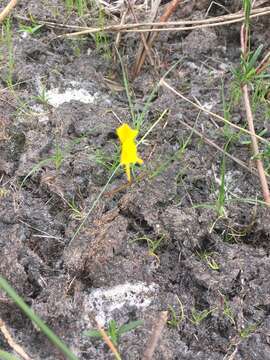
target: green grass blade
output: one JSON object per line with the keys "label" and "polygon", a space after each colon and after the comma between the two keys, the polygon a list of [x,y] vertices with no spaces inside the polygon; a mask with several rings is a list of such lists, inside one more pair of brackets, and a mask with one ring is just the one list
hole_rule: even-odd
{"label": "green grass blade", "polygon": [[[146,114],[152,104],[152,102],[157,93],[160,86],[160,84],[159,83],[155,85],[147,98],[146,102],[143,108],[142,113],[138,115],[135,121],[135,126],[137,130],[140,130],[141,126],[144,121]],[[179,63],[183,60],[181,59],[180,59],[168,69],[162,77],[163,78],[165,78]]]}
{"label": "green grass blade", "polygon": [[0,349],[0,359],[3,360],[19,360],[18,358],[11,354],[5,351]]}
{"label": "green grass blade", "polygon": [[132,321],[127,324],[125,324],[121,326],[120,327],[118,331],[119,336],[120,336],[132,330],[133,330],[139,326],[143,325],[143,320],[135,320],[137,321]]}
{"label": "green grass blade", "polygon": [[116,46],[115,49],[115,50],[119,59],[121,66],[123,76],[123,80],[126,93],[128,101],[130,111],[132,118],[133,124],[137,123],[136,122],[136,117],[134,109],[134,104],[133,104],[131,96],[129,83],[127,75],[125,69],[124,64],[122,60],[121,56]]}
{"label": "green grass blade", "polygon": [[15,291],[9,284],[5,279],[0,276],[0,286],[15,303],[25,314],[47,337],[61,352],[65,355],[68,360],[79,360],[69,349],[55,333],[43,322]]}
{"label": "green grass blade", "polygon": [[115,346],[117,346],[119,338],[118,330],[117,325],[115,320],[111,320],[110,322],[109,320],[108,328],[107,332],[111,340]]}
{"label": "green grass blade", "polygon": [[169,109],[165,109],[159,117],[154,123],[147,131],[139,141],[138,141],[137,145],[141,144],[149,134],[155,127],[163,118],[167,113],[168,113]]}
{"label": "green grass blade", "polygon": [[251,11],[252,3],[251,5],[251,0],[242,0],[243,8],[245,17],[245,21],[246,25],[249,25]]}
{"label": "green grass blade", "polygon": [[103,194],[106,190],[110,182],[119,168],[120,168],[120,164],[118,164],[113,171],[110,176],[107,182],[104,186],[99,194],[86,214],[83,220],[76,230],[74,234],[69,243],[69,245],[73,242],[75,238],[78,234],[84,225],[91,213],[98,203]]}
{"label": "green grass blade", "polygon": [[263,46],[265,46],[261,44],[252,55],[250,59],[248,64],[248,68],[250,69],[254,68],[255,64],[262,52]]}
{"label": "green grass blade", "polygon": [[52,160],[52,158],[48,158],[43,160],[42,160],[32,168],[28,174],[24,177],[20,185],[20,189],[22,188],[28,178],[33,174],[41,169],[41,167],[48,163]]}
{"label": "green grass blade", "polygon": [[83,334],[85,336],[93,337],[97,338],[101,338],[102,340],[102,337],[99,331],[94,329],[92,329],[90,330],[84,331]]}
{"label": "green grass blade", "polygon": [[135,125],[136,129],[140,131],[141,126],[144,121],[146,114],[148,111],[152,103],[152,101],[156,95],[158,91],[159,85],[158,83],[152,90],[148,97],[146,102],[140,115],[139,114],[135,121]]}
{"label": "green grass blade", "polygon": [[219,192],[217,202],[217,207],[219,217],[224,215],[224,207],[226,194],[225,185],[225,156],[224,154],[221,166],[221,183],[219,188]]}

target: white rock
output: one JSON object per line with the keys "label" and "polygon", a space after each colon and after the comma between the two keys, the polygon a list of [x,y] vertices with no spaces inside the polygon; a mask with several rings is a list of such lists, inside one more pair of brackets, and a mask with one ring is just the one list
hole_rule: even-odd
{"label": "white rock", "polygon": [[114,310],[123,308],[125,306],[134,306],[137,308],[144,308],[149,306],[157,293],[158,289],[158,285],[154,283],[148,285],[147,283],[139,282],[134,284],[128,283],[121,284],[110,288],[95,289],[91,291],[84,304],[84,308],[90,312],[94,313],[96,319],[101,326],[104,326],[109,320],[113,318],[112,314]]}

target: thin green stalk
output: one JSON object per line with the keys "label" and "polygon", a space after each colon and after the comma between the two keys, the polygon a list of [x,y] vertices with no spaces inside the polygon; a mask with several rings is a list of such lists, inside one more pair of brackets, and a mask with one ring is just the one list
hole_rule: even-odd
{"label": "thin green stalk", "polygon": [[141,127],[144,121],[146,114],[149,109],[149,108],[151,105],[152,100],[154,97],[158,89],[159,85],[156,85],[153,89],[148,97],[146,102],[143,108],[143,111],[137,117],[135,121],[135,127],[139,132]]}
{"label": "thin green stalk", "polygon": [[120,54],[116,46],[115,49],[120,62],[123,76],[124,85],[126,93],[128,100],[129,107],[132,118],[133,124],[135,124],[136,120],[135,112],[134,109],[134,105],[133,105],[130,93],[130,88],[128,79],[123,62]]}
{"label": "thin green stalk", "polygon": [[5,351],[0,349],[0,359],[3,360],[1,359],[6,360],[19,360],[18,358],[11,354]]}
{"label": "thin green stalk", "polygon": [[138,141],[138,145],[143,142],[148,135],[154,128],[162,119],[167,113],[168,111],[168,109],[165,109],[159,117],[154,123],[147,131],[142,138]]}
{"label": "thin green stalk", "polygon": [[[152,101],[160,86],[159,83],[157,83],[149,95],[143,109],[142,113],[136,118],[135,125],[136,129],[140,131],[141,126],[143,122],[147,112],[149,109],[151,105]],[[167,70],[163,76],[164,78],[181,62],[182,58],[181,58]]]}
{"label": "thin green stalk", "polygon": [[[216,206],[217,204],[217,212],[219,216],[219,217],[223,217],[225,214],[225,206],[226,194],[225,181],[225,177],[226,157],[224,152],[221,166],[221,182],[219,188],[219,192],[217,201]],[[229,144],[229,142],[225,145],[224,151],[227,152],[227,148]]]}
{"label": "thin green stalk", "polygon": [[119,168],[120,166],[120,164],[118,164],[118,165],[114,170],[108,180],[94,202],[85,216],[85,217],[81,223],[76,230],[73,236],[70,241],[69,245],[71,244],[82,228],[86,221],[89,216],[93,210],[96,206],[102,196],[103,195],[112,179]]}
{"label": "thin green stalk", "polygon": [[15,303],[25,314],[47,337],[66,357],[69,360],[78,360],[78,359],[65,344],[34,312],[24,301],[9,284],[5,279],[0,276],[0,286]]}

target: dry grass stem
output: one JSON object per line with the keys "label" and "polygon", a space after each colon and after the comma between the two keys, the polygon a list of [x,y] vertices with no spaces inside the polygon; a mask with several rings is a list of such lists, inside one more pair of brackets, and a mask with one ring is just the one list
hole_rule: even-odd
{"label": "dry grass stem", "polygon": [[148,342],[142,358],[142,360],[150,360],[152,359],[160,338],[163,330],[167,322],[168,315],[168,311],[162,311],[159,316],[155,325],[152,333]]}
{"label": "dry grass stem", "polygon": [[259,65],[256,69],[256,74],[258,75],[264,71],[266,70],[266,69],[270,64],[270,50],[265,56]]}
{"label": "dry grass stem", "polygon": [[17,4],[17,0],[11,0],[9,3],[0,14],[0,23],[3,22],[4,19],[8,16],[11,11],[16,5]]}
{"label": "dry grass stem", "polygon": [[253,154],[256,159],[256,163],[259,176],[261,184],[264,200],[270,207],[270,194],[266,176],[264,169],[263,162],[259,157],[259,149],[256,135],[254,127],[253,116],[250,103],[248,86],[246,83],[242,88],[243,96],[245,107],[247,118],[248,126],[251,133],[251,140],[252,144]]}
{"label": "dry grass stem", "polygon": [[[102,28],[100,27],[95,27],[87,28],[77,27],[81,31],[69,33],[57,36],[60,37],[70,37],[84,35],[91,33],[94,33],[102,31],[105,32],[147,32],[178,31],[188,31],[194,29],[217,26],[221,26],[233,23],[242,22],[244,19],[243,12],[239,13],[205,19],[199,20],[194,20],[167,22],[146,22],[129,24],[121,25],[121,24],[106,26]],[[270,14],[270,7],[266,7],[252,10],[250,18],[268,15]],[[57,27],[61,27],[72,28],[69,26],[65,26],[64,24],[60,24],[39,20],[41,21],[35,20],[38,22],[50,26]],[[73,28],[76,29],[76,27],[71,27]]]}
{"label": "dry grass stem", "polygon": [[[161,17],[160,19],[162,23],[166,23],[169,18],[176,10],[181,1],[182,0],[172,0],[166,8],[165,12],[164,13]],[[134,70],[133,75],[136,76],[138,75],[145,61],[146,55],[147,53],[145,49],[144,49],[142,53],[139,53]],[[152,31],[148,39],[147,45],[149,49],[151,48],[154,41],[157,37],[159,33],[154,31],[155,30],[150,30]]]}
{"label": "dry grass stem", "polygon": [[[229,121],[223,117],[210,111],[206,109],[200,105],[190,100],[168,84],[164,79],[160,79],[160,85],[165,87],[175,94],[176,95],[192,105],[198,109],[203,111],[216,119],[221,122],[225,123],[238,130],[249,135],[252,135],[252,132],[241,127]],[[262,142],[267,143],[268,145],[269,142],[267,140],[256,134],[254,134],[255,137]]]}
{"label": "dry grass stem", "polygon": [[[255,158],[257,169],[259,176],[263,195],[265,203],[270,207],[270,194],[266,176],[264,169],[263,162],[260,156],[259,148],[255,130],[254,125],[253,116],[249,97],[249,93],[248,84],[244,83],[242,87],[242,91],[248,126],[250,133],[252,147],[253,155]],[[241,48],[242,54],[244,59],[246,59],[248,55],[248,27],[243,24],[241,28],[240,39],[241,37]]]}
{"label": "dry grass stem", "polygon": [[214,142],[208,138],[203,134],[186,123],[184,121],[180,120],[178,121],[185,127],[189,129],[198,136],[206,143],[213,147],[219,151],[224,154],[229,158],[242,167],[254,175],[258,176],[258,173],[252,169],[249,168],[244,162],[230,154]]}
{"label": "dry grass stem", "polygon": [[[118,48],[121,40],[121,37],[122,33],[118,32],[115,41],[115,48],[119,49]],[[128,13],[128,10],[125,10],[123,13],[122,17],[121,15],[121,20],[120,24],[123,25],[125,22],[126,17]],[[114,62],[116,62],[117,58],[115,51],[114,50],[113,57]]]}
{"label": "dry grass stem", "polygon": [[[150,50],[148,45],[147,42],[145,34],[141,33],[140,35],[144,48],[149,59],[151,65],[154,67],[154,60],[152,58]],[[138,22],[137,17],[133,8],[133,6],[130,1],[131,0],[127,0],[129,5],[130,10],[133,16],[135,21]]]}
{"label": "dry grass stem", "polygon": [[[144,52],[145,48],[141,42],[139,48],[139,50],[138,48],[136,59],[133,70],[132,76],[135,77],[136,77],[137,70],[139,66],[141,59],[142,56]],[[152,7],[150,15],[150,21],[154,21],[157,15],[159,6],[161,2],[161,0],[155,0],[155,1],[152,5]],[[145,36],[147,47],[148,51],[150,52],[150,48],[148,43],[147,42],[149,42],[151,35],[151,29],[150,31],[146,32]]]}
{"label": "dry grass stem", "polygon": [[[86,32],[86,34],[89,33],[103,31],[112,32],[116,32],[120,31],[125,32],[125,30],[130,30],[142,27],[165,26],[182,26],[206,24],[217,23],[222,23],[222,25],[226,25],[229,21],[234,19],[238,22],[242,22],[244,18],[243,16],[243,12],[237,12],[237,13],[198,20],[181,20],[169,22],[141,22],[129,24],[121,24],[109,25],[105,27],[91,27],[75,25],[70,25],[62,23],[42,20],[43,19],[35,19],[36,22],[42,24],[49,26],[47,27],[59,28],[72,29],[80,31],[81,30]],[[257,9],[253,9],[251,13],[251,17],[255,17],[259,16],[268,15],[270,12],[270,6]],[[16,19],[31,22],[31,18],[15,14],[14,16]],[[152,27],[151,29],[145,29],[145,31],[152,31]],[[162,0],[155,0],[160,2]],[[65,36],[70,34],[65,34]],[[158,31],[159,29],[155,30]]]}
{"label": "dry grass stem", "polygon": [[25,360],[31,360],[31,359],[26,353],[22,347],[18,344],[13,339],[4,322],[0,319],[0,330],[11,348],[19,355]]}

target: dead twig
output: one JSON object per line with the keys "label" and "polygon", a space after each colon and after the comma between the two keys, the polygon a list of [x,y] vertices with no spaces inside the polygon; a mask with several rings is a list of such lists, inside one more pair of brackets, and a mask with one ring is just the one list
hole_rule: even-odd
{"label": "dead twig", "polygon": [[[144,46],[144,48],[149,59],[151,65],[154,67],[154,60],[152,58],[150,50],[148,46],[147,41],[145,35],[146,34],[141,33],[140,35],[142,42]],[[136,22],[138,22],[137,17],[134,11],[133,5],[131,4],[130,0],[127,0],[129,7],[135,21]]]}
{"label": "dead twig", "polygon": [[[270,194],[266,176],[265,173],[262,159],[260,157],[260,153],[255,130],[254,126],[253,115],[251,108],[249,96],[249,90],[248,85],[246,82],[241,86],[243,96],[244,104],[246,112],[248,126],[250,133],[253,155],[256,162],[257,169],[259,176],[263,195],[265,203],[270,207]],[[244,61],[248,58],[248,43],[249,31],[248,26],[244,23],[241,28],[241,32],[240,36],[241,40],[241,48],[242,54]]]}
{"label": "dead twig", "polygon": [[22,347],[15,342],[12,337],[5,324],[3,320],[0,319],[0,330],[11,348],[19,355],[25,360],[31,360],[31,359],[26,353]]}
{"label": "dead twig", "polygon": [[9,3],[0,14],[0,23],[3,22],[4,19],[8,16],[11,11],[16,5],[17,4],[17,0],[11,0]]}
{"label": "dead twig", "polygon": [[265,56],[256,69],[256,74],[258,75],[264,71],[270,64],[270,50]]}
{"label": "dead twig", "polygon": [[[182,25],[186,30],[190,30],[189,25],[193,26],[200,25],[208,25],[212,24],[214,26],[219,23],[222,25],[230,24],[231,19],[236,21],[234,22],[242,22],[244,18],[243,15],[243,11],[235,13],[205,19],[195,20],[185,20],[166,22],[150,22],[134,23],[118,24],[101,27],[94,28],[90,28],[86,26],[82,26],[65,24],[57,22],[48,21],[40,19],[35,19],[36,23],[41,24],[47,25],[49,27],[56,28],[71,29],[81,31],[83,31],[78,33],[64,34],[60,36],[66,36],[74,34],[81,35],[84,31],[85,34],[98,32],[102,31],[111,32],[121,32],[132,31],[136,32],[143,31],[152,31],[154,28],[146,29],[139,29],[145,27],[157,27],[155,31],[162,30],[158,27],[167,26],[178,26]],[[262,8],[252,9],[250,18],[254,17],[268,15],[270,12],[270,7],[264,7]],[[32,20],[28,17],[23,16],[14,14],[15,19],[26,21],[31,23]],[[161,0],[156,0],[158,5]]]}
{"label": "dead twig", "polygon": [[[123,24],[125,25],[119,24],[102,27],[93,27],[91,28],[65,25],[36,19],[36,22],[42,24],[53,27],[78,29],[78,31],[72,33],[68,33],[60,35],[57,37],[70,37],[84,35],[103,31],[104,32],[151,32],[174,31],[188,31],[195,29],[218,26],[221,26],[234,23],[241,22],[243,21],[244,17],[242,12],[223,16],[213,17],[208,19],[196,20],[188,20],[168,22],[147,22],[141,23]],[[253,9],[250,17],[251,18],[268,15],[270,14],[270,7],[263,7],[265,8]],[[166,28],[161,28],[166,26]]]}
{"label": "dead twig", "polygon": [[[115,48],[119,49],[118,48],[121,40],[121,34],[122,36],[121,32],[118,32],[115,41]],[[121,18],[120,24],[123,25],[125,21],[126,17],[128,13],[128,9],[126,10],[125,10]],[[113,61],[116,62],[117,58],[115,51],[114,50],[113,57]]]}
{"label": "dead twig", "polygon": [[142,360],[150,360],[152,359],[160,338],[163,330],[167,322],[168,315],[168,311],[162,311],[155,325],[152,333],[148,342],[142,358]]}
{"label": "dead twig", "polygon": [[[138,51],[136,61],[133,70],[133,75],[132,73],[133,79],[136,75],[136,70],[139,65],[139,62],[144,51],[144,47],[141,42]],[[152,6],[150,17],[150,21],[154,21],[157,15],[158,9],[161,2],[161,0],[156,0]],[[148,43],[151,36],[151,28],[145,35],[145,43],[146,41],[148,51],[150,52],[149,44]]]}
{"label": "dead twig", "polygon": [[237,355],[238,349],[238,345],[237,345],[231,355],[226,359],[226,355],[223,360],[234,360],[235,358],[236,353]]}
{"label": "dead twig", "polygon": [[[181,1],[182,0],[171,0],[171,1],[167,7],[164,14],[161,16],[160,21],[166,23],[169,18],[176,9],[177,8]],[[147,53],[145,48],[143,52],[138,54],[137,60],[133,72],[135,78],[139,73],[145,61],[145,60]],[[157,32],[152,32],[149,38],[147,43],[148,49],[150,49],[155,39],[157,38],[158,34]]]}
{"label": "dead twig", "polygon": [[250,103],[248,86],[245,84],[242,88],[243,96],[245,107],[247,118],[248,126],[251,133],[251,141],[254,155],[260,180],[264,199],[264,200],[270,207],[270,194],[268,185],[264,169],[263,162],[259,157],[260,156],[258,144],[256,135],[254,127],[253,116]]}

